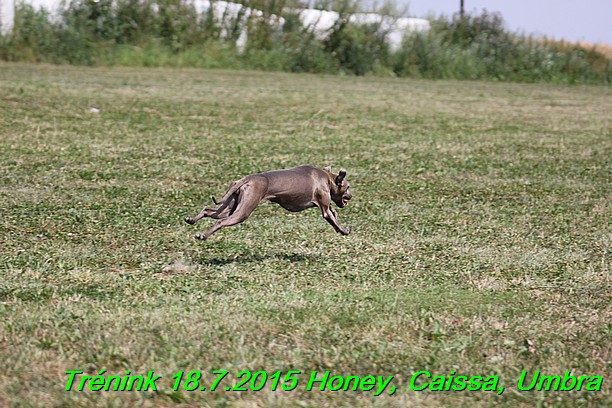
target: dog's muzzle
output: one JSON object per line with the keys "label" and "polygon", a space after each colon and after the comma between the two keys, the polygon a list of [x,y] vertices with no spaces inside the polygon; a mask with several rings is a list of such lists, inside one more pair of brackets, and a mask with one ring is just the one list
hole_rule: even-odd
{"label": "dog's muzzle", "polygon": [[343,195],[342,198],[342,207],[343,207],[347,206],[349,201],[352,197],[352,195]]}

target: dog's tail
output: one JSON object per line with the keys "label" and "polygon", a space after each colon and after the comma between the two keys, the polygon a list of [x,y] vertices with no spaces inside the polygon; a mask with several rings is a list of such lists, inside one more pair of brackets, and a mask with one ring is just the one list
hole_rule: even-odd
{"label": "dog's tail", "polygon": [[217,201],[215,197],[213,196],[211,197],[213,202],[216,204],[214,205],[219,205],[223,203],[233,195],[239,189],[248,181],[246,176],[243,178],[237,181],[232,182],[227,192],[220,201]]}

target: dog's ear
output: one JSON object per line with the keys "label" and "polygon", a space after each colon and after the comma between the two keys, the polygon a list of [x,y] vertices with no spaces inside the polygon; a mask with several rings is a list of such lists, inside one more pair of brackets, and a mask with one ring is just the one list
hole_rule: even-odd
{"label": "dog's ear", "polygon": [[335,184],[338,186],[341,186],[343,181],[346,176],[346,170],[343,168],[341,168],[335,180]]}
{"label": "dog's ear", "polygon": [[332,167],[331,166],[327,166],[322,169],[326,170],[324,171],[331,172]]}

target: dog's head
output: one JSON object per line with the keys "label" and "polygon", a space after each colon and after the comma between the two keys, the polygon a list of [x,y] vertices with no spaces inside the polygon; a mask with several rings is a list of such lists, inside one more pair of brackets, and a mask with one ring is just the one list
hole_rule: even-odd
{"label": "dog's head", "polygon": [[324,169],[330,172],[333,179],[334,185],[330,191],[332,200],[334,201],[339,208],[345,207],[351,199],[352,195],[350,192],[350,183],[346,179],[346,170],[343,168],[341,168],[338,174],[331,173],[331,167],[329,166]]}

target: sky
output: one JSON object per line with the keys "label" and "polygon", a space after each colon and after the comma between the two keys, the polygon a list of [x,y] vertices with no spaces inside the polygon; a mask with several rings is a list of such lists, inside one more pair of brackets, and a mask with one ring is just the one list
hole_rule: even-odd
{"label": "sky", "polygon": [[[487,10],[500,12],[507,26],[511,31],[515,31],[549,37],[549,38],[612,44],[612,0],[464,0],[464,5],[466,12]],[[400,0],[396,4],[408,4],[408,14],[413,17],[425,17],[432,13],[437,16],[441,14],[450,15],[459,10],[460,0]]]}

